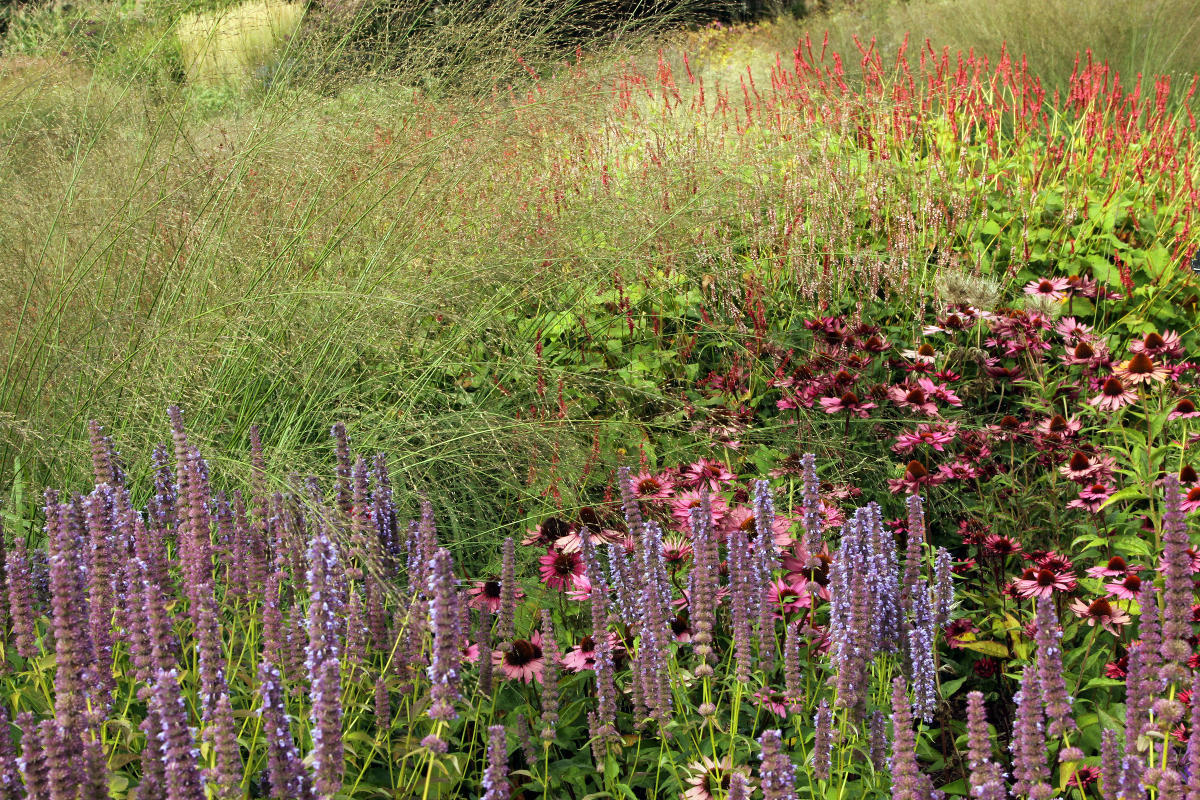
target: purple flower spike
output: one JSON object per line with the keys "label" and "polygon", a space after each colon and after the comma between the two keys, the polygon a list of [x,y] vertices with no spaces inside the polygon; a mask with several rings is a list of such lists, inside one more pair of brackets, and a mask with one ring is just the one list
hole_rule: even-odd
{"label": "purple flower spike", "polygon": [[504,725],[495,725],[488,728],[489,740],[487,753],[488,757],[488,764],[483,777],[483,784],[484,790],[483,800],[509,800],[511,793],[511,787],[508,776],[506,732]]}
{"label": "purple flower spike", "polygon": [[1068,694],[1064,676],[1061,645],[1062,632],[1052,600],[1046,596],[1037,601],[1036,619],[1037,623],[1036,641],[1038,646],[1037,659],[1038,677],[1043,705],[1048,722],[1047,733],[1055,737],[1076,729],[1075,721],[1071,716],[1071,699]]}
{"label": "purple flower spike", "polygon": [[1183,494],[1177,474],[1170,474],[1165,478],[1164,495],[1162,571],[1164,575],[1162,637],[1160,678],[1165,683],[1185,681],[1189,674],[1187,663],[1192,651],[1188,641],[1192,634],[1192,607],[1194,596],[1191,561],[1188,551],[1191,545],[1186,517],[1182,509]]}
{"label": "purple flower spike", "polygon": [[760,738],[762,764],[759,773],[764,800],[796,800],[796,778],[795,769],[786,750],[783,748],[781,730],[771,729],[763,732]]}
{"label": "purple flower spike", "polygon": [[431,690],[432,704],[428,714],[434,720],[450,720],[458,717],[454,705],[460,697],[460,644],[458,632],[458,597],[451,555],[445,548],[439,548],[430,564],[428,584],[430,625],[433,632],[433,645],[428,673],[432,685]]}

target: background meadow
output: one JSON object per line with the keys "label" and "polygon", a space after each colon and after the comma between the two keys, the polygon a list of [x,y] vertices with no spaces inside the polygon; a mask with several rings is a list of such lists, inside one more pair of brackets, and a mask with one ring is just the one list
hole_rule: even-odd
{"label": "background meadow", "polygon": [[0,216],[0,465],[6,738],[0,734],[0,791],[12,797],[871,797],[1182,797],[1200,793],[1200,737],[1193,738],[1197,476],[1194,348],[1200,288],[1194,3],[1136,2],[1102,12],[1088,3],[926,2],[754,6],[658,4],[635,20],[601,4],[195,3],[149,1],[10,6],[0,59],[0,181],[9,200]]}

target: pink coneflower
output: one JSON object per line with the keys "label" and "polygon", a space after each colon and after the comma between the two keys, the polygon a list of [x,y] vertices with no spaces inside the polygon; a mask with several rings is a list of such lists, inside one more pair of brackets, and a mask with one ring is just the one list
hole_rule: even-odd
{"label": "pink coneflower", "polygon": [[903,477],[899,479],[888,479],[889,490],[894,494],[903,491],[911,494],[920,491],[921,487],[939,485],[946,479],[938,473],[931,473],[920,461],[912,460],[906,466]]}
{"label": "pink coneflower", "polygon": [[[564,668],[573,672],[580,672],[594,669],[595,665],[596,645],[593,636],[584,636],[577,645],[569,650],[562,656],[561,661]],[[608,634],[610,645],[615,656],[622,648],[619,640],[615,633],[609,632]]]}
{"label": "pink coneflower", "polygon": [[915,431],[908,431],[898,434],[892,448],[896,452],[903,454],[910,453],[917,445],[925,445],[939,452],[944,452],[945,445],[954,441],[957,436],[957,425],[953,423],[945,425],[938,425],[923,423],[918,425]]}
{"label": "pink coneflower", "polygon": [[755,704],[777,717],[784,718],[788,717],[790,704],[785,694],[777,691],[765,690],[756,691],[752,696]]}
{"label": "pink coneflower", "polygon": [[812,606],[812,596],[807,587],[808,581],[803,575],[795,575],[794,579],[786,581],[778,578],[772,580],[768,589],[768,605],[775,610],[776,617],[782,614],[793,614]]}
{"label": "pink coneflower", "polygon": [[[578,553],[582,551],[583,544],[582,539],[584,529],[576,528],[554,541],[554,548],[564,553]],[[589,540],[593,547],[608,543],[618,543],[623,537],[623,533],[614,530],[586,527]]]}
{"label": "pink coneflower", "polygon": [[917,381],[919,387],[924,390],[929,397],[955,407],[959,407],[963,404],[961,400],[948,386],[936,382],[928,378],[918,378]]}
{"label": "pink coneflower", "polygon": [[1104,670],[1105,677],[1115,680],[1123,680],[1127,677],[1128,663],[1128,655],[1124,655],[1113,662],[1106,663]]}
{"label": "pink coneflower", "polygon": [[1179,334],[1173,331],[1167,331],[1162,334],[1151,332],[1141,339],[1135,340],[1129,344],[1129,351],[1137,355],[1142,353],[1155,358],[1180,358],[1186,354]]}
{"label": "pink coneflower", "polygon": [[1088,455],[1080,451],[1075,451],[1066,464],[1062,465],[1059,469],[1060,473],[1069,479],[1075,482],[1083,482],[1089,479],[1095,471],[1096,468],[1089,458]]}
{"label": "pink coneflower", "polygon": [[533,546],[550,545],[563,536],[571,532],[571,526],[565,521],[558,517],[550,517],[541,522],[536,528],[530,529],[521,543],[524,546]]}
{"label": "pink coneflower", "polygon": [[1185,496],[1181,504],[1182,511],[1190,513],[1200,508],[1200,487],[1191,487]]}
{"label": "pink coneflower", "polygon": [[1089,404],[1101,410],[1114,411],[1137,400],[1137,394],[1131,389],[1119,378],[1115,376],[1110,376],[1103,383],[1100,392],[1089,400]]}
{"label": "pink coneflower", "polygon": [[1069,571],[1073,569],[1073,563],[1066,557],[1053,551],[1047,551],[1043,553],[1030,554],[1033,558],[1035,565],[1042,569],[1048,569],[1052,571],[1059,572]]}
{"label": "pink coneflower", "polygon": [[1067,290],[1071,284],[1066,278],[1041,278],[1029,282],[1024,288],[1024,294],[1032,296],[1045,297],[1057,301],[1065,299]]}
{"label": "pink coneflower", "polygon": [[[467,592],[471,597],[469,605],[476,608],[485,609],[493,614],[498,612],[501,605],[501,586],[499,578],[490,580],[476,582]],[[518,600],[524,597],[524,591],[517,585],[514,596]]]}
{"label": "pink coneflower", "polygon": [[1061,359],[1066,366],[1086,366],[1096,370],[1111,361],[1107,348],[1101,342],[1080,341],[1067,347]]}
{"label": "pink coneflower", "polygon": [[1076,584],[1073,574],[1066,572],[1057,572],[1047,569],[1034,567],[1025,570],[1021,578],[1014,581],[1014,585],[1018,596],[1025,598],[1034,598],[1049,597],[1056,591],[1070,591],[1074,589]]}
{"label": "pink coneflower", "polygon": [[723,798],[727,796],[733,770],[731,758],[727,755],[718,762],[707,756],[703,756],[699,761],[691,763],[686,767],[690,775],[687,781],[689,788],[684,791],[682,800],[714,800],[718,797]]}
{"label": "pink coneflower", "polygon": [[1087,620],[1089,626],[1093,627],[1098,624],[1107,631],[1114,634],[1120,633],[1117,629],[1131,621],[1130,616],[1122,610],[1114,608],[1106,598],[1099,598],[1089,603],[1081,599],[1075,599],[1069,602],[1068,607],[1080,617]]}
{"label": "pink coneflower", "polygon": [[494,667],[499,668],[503,675],[510,680],[519,680],[525,683],[536,681],[541,682],[545,665],[541,642],[540,632],[535,632],[529,640],[521,639],[515,640],[507,651],[495,650],[492,655]]}
{"label": "pink coneflower", "polygon": [[861,400],[855,393],[847,391],[839,397],[823,397],[818,400],[827,414],[845,413],[863,418],[869,417],[869,409],[875,408],[877,404]]}
{"label": "pink coneflower", "polygon": [[[671,516],[682,525],[690,524],[691,509],[700,507],[702,499],[702,493],[697,490],[689,490],[678,493],[671,503]],[[710,494],[710,505],[714,523],[719,523],[726,514],[728,507],[725,500],[720,495]]]}
{"label": "pink coneflower", "polygon": [[663,558],[669,569],[676,570],[680,568],[694,555],[692,545],[684,539],[672,537],[664,540],[662,547]]}
{"label": "pink coneflower", "polygon": [[901,355],[918,363],[933,364],[937,356],[937,352],[928,342],[922,344],[914,350],[907,350],[901,351]]}
{"label": "pink coneflower", "polygon": [[1064,317],[1057,322],[1054,327],[1055,332],[1061,335],[1065,340],[1070,341],[1082,338],[1091,334],[1092,326],[1078,321],[1075,317]]}
{"label": "pink coneflower", "polygon": [[1178,479],[1181,485],[1191,487],[1200,483],[1200,475],[1194,467],[1188,464],[1184,464],[1180,469],[1178,475]]}
{"label": "pink coneflower", "polygon": [[1094,566],[1084,571],[1090,577],[1099,579],[1106,578],[1124,578],[1127,574],[1134,573],[1141,569],[1140,565],[1131,565],[1119,556],[1112,556],[1105,564]]}
{"label": "pink coneflower", "polygon": [[566,592],[568,599],[579,602],[585,602],[590,600],[592,585],[589,578],[584,574],[574,574],[570,582],[570,585]]}
{"label": "pink coneflower", "polygon": [[937,405],[929,399],[925,390],[918,386],[897,385],[888,388],[887,395],[896,404],[903,408],[914,410],[929,416],[937,416]]}
{"label": "pink coneflower", "polygon": [[711,459],[702,458],[689,466],[684,470],[682,477],[689,486],[698,489],[706,484],[711,492],[718,492],[723,484],[732,482],[735,478],[724,463]]}
{"label": "pink coneflower", "polygon": [[974,641],[979,630],[969,618],[964,617],[951,621],[944,629],[945,639],[948,646],[955,649],[959,649],[969,642]]}
{"label": "pink coneflower", "polygon": [[984,546],[985,551],[990,555],[1002,557],[1006,557],[1012,555],[1018,555],[1022,553],[1022,545],[1016,540],[1003,534],[992,534],[985,539]]}
{"label": "pink coneflower", "polygon": [[[752,542],[757,533],[753,509],[742,506],[731,508],[720,524],[720,535],[724,538],[731,532],[739,529],[746,532]],[[792,544],[791,529],[795,521],[791,518],[782,514],[776,514],[772,524],[773,539],[778,548],[786,548]]]}
{"label": "pink coneflower", "polygon": [[1055,414],[1040,422],[1036,427],[1037,432],[1047,436],[1064,437],[1072,437],[1079,432],[1082,427],[1082,422],[1074,418],[1069,419],[1059,414]]}
{"label": "pink coneflower", "polygon": [[578,552],[565,553],[550,547],[545,555],[538,558],[540,565],[539,570],[543,581],[548,587],[562,591],[568,588],[575,576],[584,574],[585,566],[581,556]]}
{"label": "pink coneflower", "polygon": [[652,474],[647,471],[643,471],[633,478],[633,487],[636,497],[641,500],[663,500],[670,499],[674,486],[674,481],[669,473]]}
{"label": "pink coneflower", "polygon": [[1117,365],[1113,371],[1128,384],[1134,386],[1156,382],[1165,382],[1170,374],[1170,370],[1162,364],[1158,363],[1150,356],[1144,353],[1138,353],[1128,360]]}
{"label": "pink coneflower", "polygon": [[1190,419],[1200,417],[1200,411],[1198,411],[1193,401],[1188,398],[1181,398],[1176,404],[1172,411],[1168,415],[1168,419],[1172,420],[1181,419]]}
{"label": "pink coneflower", "polygon": [[1097,513],[1113,493],[1113,489],[1108,485],[1101,483],[1094,483],[1081,487],[1078,497],[1067,504],[1067,508],[1077,508],[1093,514]]}
{"label": "pink coneflower", "polygon": [[1108,592],[1110,596],[1125,600],[1131,600],[1136,599],[1141,590],[1142,584],[1142,579],[1135,574],[1129,573],[1122,580],[1115,582],[1105,584],[1105,588]]}

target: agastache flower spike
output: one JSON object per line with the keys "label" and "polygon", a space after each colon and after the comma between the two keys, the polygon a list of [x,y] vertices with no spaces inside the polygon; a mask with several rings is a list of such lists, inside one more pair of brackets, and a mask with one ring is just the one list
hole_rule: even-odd
{"label": "agastache flower spike", "polygon": [[[1191,695],[1190,726],[1184,764],[1188,775],[1187,782],[1187,800],[1200,800],[1200,670],[1194,675],[1191,687]],[[1112,745],[1115,746],[1115,733]]]}
{"label": "agastache flower spike", "polygon": [[942,627],[949,623],[951,619],[954,601],[953,570],[953,560],[949,552],[944,548],[939,547],[935,556],[934,579],[935,600],[934,605],[934,617],[936,626]]}
{"label": "agastache flower spike", "polygon": [[926,724],[932,722],[938,699],[936,689],[936,672],[934,648],[934,617],[928,592],[922,581],[912,596],[913,619],[909,637],[909,648],[910,670],[913,682],[914,710]]}
{"label": "agastache flower spike", "polygon": [[752,665],[752,622],[751,595],[753,587],[751,556],[746,532],[736,527],[729,535],[728,563],[730,583],[731,617],[733,632],[736,679],[744,683],[750,680]]}
{"label": "agastache flower spike", "polygon": [[812,769],[814,777],[827,782],[830,778],[832,765],[832,755],[833,719],[832,712],[826,699],[822,698],[816,712],[814,721],[815,737],[812,755]]}
{"label": "agastache flower spike", "polygon": [[1037,628],[1036,632],[1038,680],[1042,701],[1048,724],[1047,730],[1050,736],[1058,737],[1076,728],[1075,722],[1071,715],[1071,699],[1068,695],[1063,669],[1061,643],[1062,633],[1052,601],[1049,597],[1040,597],[1037,602],[1036,616]]}
{"label": "agastache flower spike", "polygon": [[819,491],[819,480],[817,475],[815,454],[807,453],[802,456],[803,485],[801,522],[804,533],[804,547],[808,560],[808,566],[814,566],[817,553],[821,551],[823,543],[823,516],[821,511]]}
{"label": "agastache flower spike", "polygon": [[913,718],[904,677],[898,676],[893,679],[892,708],[893,735],[891,757],[889,765],[891,773],[892,800],[926,800],[929,794],[927,785],[929,780],[921,771],[916,759],[916,738],[913,728]]}
{"label": "agastache flower spike", "polygon": [[31,572],[23,536],[17,536],[6,555],[6,575],[9,611],[15,647],[21,658],[30,659],[37,655],[35,624],[35,599],[31,577]]}
{"label": "agastache flower spike", "polygon": [[202,779],[197,765],[200,759],[200,753],[188,724],[187,710],[179,686],[175,670],[158,672],[149,703],[160,721],[161,728],[158,737],[163,751],[167,789],[166,800],[197,800],[205,796],[202,787]]}
{"label": "agastache flower spike", "polygon": [[1005,800],[1007,794],[1000,765],[992,761],[992,751],[982,693],[978,691],[971,691],[967,698],[968,760],[970,775],[971,796],[979,800]]}
{"label": "agastache flower spike", "polygon": [[905,611],[912,611],[912,593],[924,590],[925,585],[921,578],[923,558],[923,546],[925,538],[925,528],[923,507],[919,495],[913,494],[907,498],[908,509],[906,555],[902,586],[902,600]]}
{"label": "agastache flower spike", "polygon": [[[1101,752],[1100,789],[1103,800],[1118,800],[1121,787],[1122,765],[1116,731],[1110,728],[1105,728],[1101,735]],[[1188,800],[1200,800],[1200,791],[1194,798],[1189,794]],[[1191,745],[1189,741],[1189,765],[1190,763]]]}
{"label": "agastache flower spike", "polygon": [[484,790],[483,800],[509,800],[511,793],[511,787],[508,779],[507,748],[505,729],[504,725],[493,725],[488,728],[489,735],[487,752],[488,764],[483,777],[483,784]]}
{"label": "agastache flower spike", "polygon": [[1017,705],[1011,749],[1013,757],[1014,794],[1026,795],[1032,800],[1048,800],[1054,794],[1049,784],[1050,773],[1047,762],[1043,707],[1041,702],[1035,665],[1026,665],[1023,671],[1019,690],[1014,698]]}
{"label": "agastache flower spike", "polygon": [[450,720],[458,717],[454,705],[460,696],[460,665],[457,612],[456,603],[458,599],[451,556],[446,548],[438,548],[430,566],[428,583],[430,624],[433,632],[433,645],[428,673],[432,686],[431,690],[432,704],[428,714],[435,720]]}
{"label": "agastache flower spike", "polygon": [[560,655],[554,632],[553,622],[549,609],[542,608],[541,615],[542,647],[545,663],[542,680],[541,704],[542,708],[542,726],[541,737],[548,742],[553,741],[559,716],[558,684]]}
{"label": "agastache flower spike", "polygon": [[1191,610],[1194,598],[1191,562],[1188,550],[1191,545],[1186,518],[1181,506],[1183,495],[1177,474],[1170,474],[1165,478],[1164,495],[1162,570],[1164,574],[1161,679],[1164,683],[1183,681],[1188,675],[1187,662],[1192,653],[1188,640],[1192,635]]}
{"label": "agastache flower spike", "polygon": [[259,691],[261,698],[260,715],[267,745],[268,769],[272,800],[306,800],[311,797],[311,788],[289,725],[284,698],[283,684],[279,669],[270,658],[264,656],[259,666]]}
{"label": "agastache flower spike", "polygon": [[691,509],[691,524],[694,558],[691,572],[689,576],[688,601],[689,620],[693,628],[692,641],[695,653],[699,660],[695,673],[698,677],[707,677],[713,674],[712,662],[719,576],[718,546],[711,522],[711,512],[708,493],[704,491],[699,507]]}
{"label": "agastache flower spike", "polygon": [[502,565],[500,595],[500,604],[497,629],[497,635],[501,643],[501,649],[508,649],[514,635],[515,604],[516,596],[515,557],[515,543],[513,537],[507,537],[503,543],[502,552]]}
{"label": "agastache flower spike", "polygon": [[317,795],[322,798],[332,798],[341,788],[344,769],[344,755],[341,734],[342,728],[340,626],[338,618],[343,602],[337,581],[341,568],[337,552],[324,521],[318,519],[313,527],[313,533],[308,552],[309,609],[307,622],[308,638],[305,666],[310,682],[314,785]]}
{"label": "agastache flower spike", "polygon": [[761,756],[760,779],[764,800],[795,800],[796,796],[795,781],[796,783],[795,769],[787,752],[783,749],[781,731],[777,729],[764,730],[759,740],[761,747]]}

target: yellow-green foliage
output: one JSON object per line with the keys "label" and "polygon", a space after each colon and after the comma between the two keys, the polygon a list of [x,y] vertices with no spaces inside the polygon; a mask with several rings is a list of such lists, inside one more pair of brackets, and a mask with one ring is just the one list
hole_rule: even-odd
{"label": "yellow-green foliage", "polygon": [[267,62],[273,53],[297,31],[304,14],[303,5],[272,0],[253,0],[224,11],[189,14],[181,18],[175,29],[185,70],[189,81],[194,83],[213,84],[236,82],[247,76],[253,68]]}

